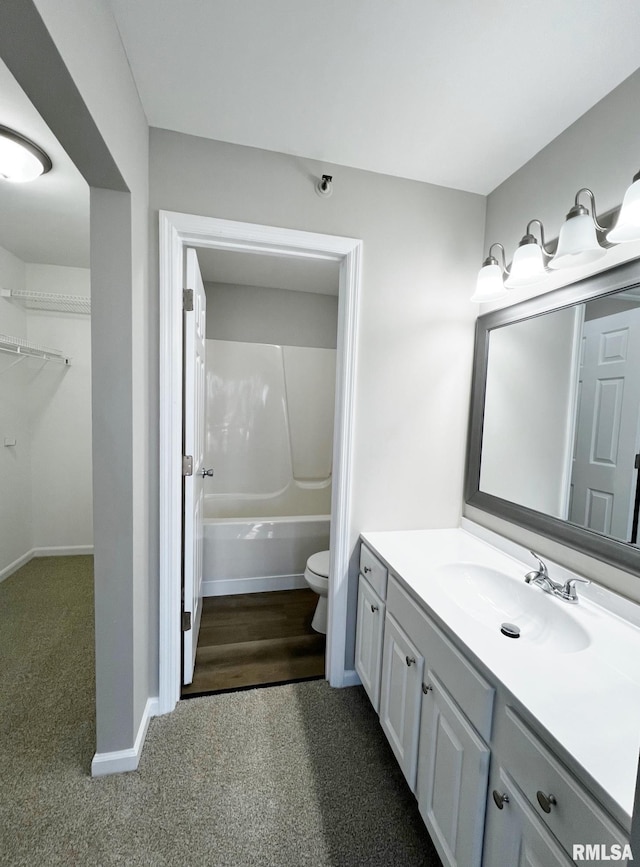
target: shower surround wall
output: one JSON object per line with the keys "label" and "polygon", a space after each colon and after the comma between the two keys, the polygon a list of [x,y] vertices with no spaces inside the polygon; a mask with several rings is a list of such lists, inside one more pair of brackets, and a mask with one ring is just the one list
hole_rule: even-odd
{"label": "shower surround wall", "polygon": [[308,556],[329,546],[336,349],[331,349],[213,340],[207,340],[207,385],[206,466],[215,468],[214,478],[205,480],[204,593],[214,595],[304,586],[303,573]]}

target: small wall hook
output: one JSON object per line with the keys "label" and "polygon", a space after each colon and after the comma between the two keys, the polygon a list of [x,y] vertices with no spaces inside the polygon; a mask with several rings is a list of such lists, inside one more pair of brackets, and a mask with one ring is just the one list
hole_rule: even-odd
{"label": "small wall hook", "polygon": [[330,197],[333,191],[332,184],[333,177],[329,175],[323,174],[321,180],[316,184],[315,189],[316,193],[320,196],[326,198]]}

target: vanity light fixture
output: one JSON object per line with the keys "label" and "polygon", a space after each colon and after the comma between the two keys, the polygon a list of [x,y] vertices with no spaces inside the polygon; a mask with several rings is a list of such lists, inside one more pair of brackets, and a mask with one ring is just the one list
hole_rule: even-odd
{"label": "vanity light fixture", "polygon": [[[484,260],[483,265],[478,275],[475,293],[471,298],[471,302],[482,303],[495,300],[503,297],[507,294],[503,280],[503,274],[508,272],[506,266],[505,253],[503,245],[497,242],[490,245],[488,257]],[[497,259],[491,254],[494,247],[500,248],[502,259],[502,268],[499,264]]]}
{"label": "vanity light fixture", "polygon": [[52,162],[46,153],[30,140],[13,130],[0,125],[0,180],[19,183],[33,180],[52,169]]}
{"label": "vanity light fixture", "polygon": [[[606,250],[598,241],[597,232],[605,233],[605,228],[599,224],[596,215],[595,197],[592,191],[587,188],[582,188],[576,193],[574,206],[570,210],[560,231],[556,253],[547,265],[552,269],[559,269],[591,263],[604,255]],[[579,196],[584,193],[590,200],[592,207],[592,213],[585,207],[579,203]]]}
{"label": "vanity light fixture", "polygon": [[607,241],[615,244],[620,243],[640,240],[640,172],[634,175],[632,183],[625,193],[622,204],[615,227],[607,233]]}
{"label": "vanity light fixture", "polygon": [[[525,234],[522,238],[514,254],[509,275],[505,281],[505,286],[509,289],[525,287],[537,283],[546,276],[545,258],[549,259],[553,255],[545,248],[544,228],[542,222],[534,217],[527,225]],[[536,223],[540,226],[540,244],[531,232],[531,226]]]}

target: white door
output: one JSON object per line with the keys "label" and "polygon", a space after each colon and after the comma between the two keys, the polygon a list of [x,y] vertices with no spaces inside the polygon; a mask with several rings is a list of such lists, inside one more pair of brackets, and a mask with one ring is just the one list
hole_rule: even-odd
{"label": "white door", "polygon": [[637,451],[640,401],[640,377],[636,374],[640,367],[640,308],[584,322],[575,447],[572,477],[571,505],[569,517],[572,522],[615,538],[629,541],[630,536],[637,471],[633,468]]}
{"label": "white door", "polygon": [[186,249],[185,269],[184,342],[184,383],[183,392],[184,430],[183,455],[192,459],[191,466],[185,467],[184,484],[183,545],[183,684],[192,683],[202,606],[203,552],[203,515],[205,470],[204,465],[206,321],[206,298],[195,249]]}

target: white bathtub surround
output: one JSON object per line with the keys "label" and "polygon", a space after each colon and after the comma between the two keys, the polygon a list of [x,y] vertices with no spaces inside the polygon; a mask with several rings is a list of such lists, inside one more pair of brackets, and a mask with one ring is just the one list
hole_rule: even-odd
{"label": "white bathtub surround", "polygon": [[[578,585],[579,604],[573,606],[524,583],[524,575],[536,564],[526,550],[465,520],[461,529],[367,533],[362,537],[406,588],[455,639],[537,720],[558,754],[577,767],[583,783],[624,827],[629,829],[635,791],[638,749],[640,745],[640,632],[637,607],[598,587]],[[487,605],[478,607],[473,566],[502,573],[502,580],[514,583],[509,605],[515,606],[523,590],[532,601],[545,603],[550,614],[547,632],[530,638],[516,641],[503,637],[499,628],[500,611],[491,618]],[[547,561],[551,578],[564,582],[572,573]],[[523,605],[520,614],[525,620],[529,606]],[[452,564],[459,564],[456,575],[451,574]]]}
{"label": "white bathtub surround", "polygon": [[329,546],[336,350],[283,346],[207,339],[207,381],[206,466],[215,468],[215,475],[205,484],[204,571],[204,595],[219,595],[305,587],[303,575],[308,556]]}
{"label": "white bathtub surround", "polygon": [[202,595],[211,596],[301,588],[306,586],[303,573],[308,558],[316,552],[329,547],[330,516],[320,516],[295,516],[264,519],[256,518],[248,520],[226,519],[206,520],[204,524],[204,559],[205,569]]}
{"label": "white bathtub surround", "polygon": [[[217,498],[244,495],[272,498],[283,492],[294,483],[310,486],[327,487],[331,481],[335,385],[336,350],[216,340],[207,340],[207,393],[206,464],[216,469],[216,474],[207,491]],[[289,510],[279,514],[296,514]]]}

